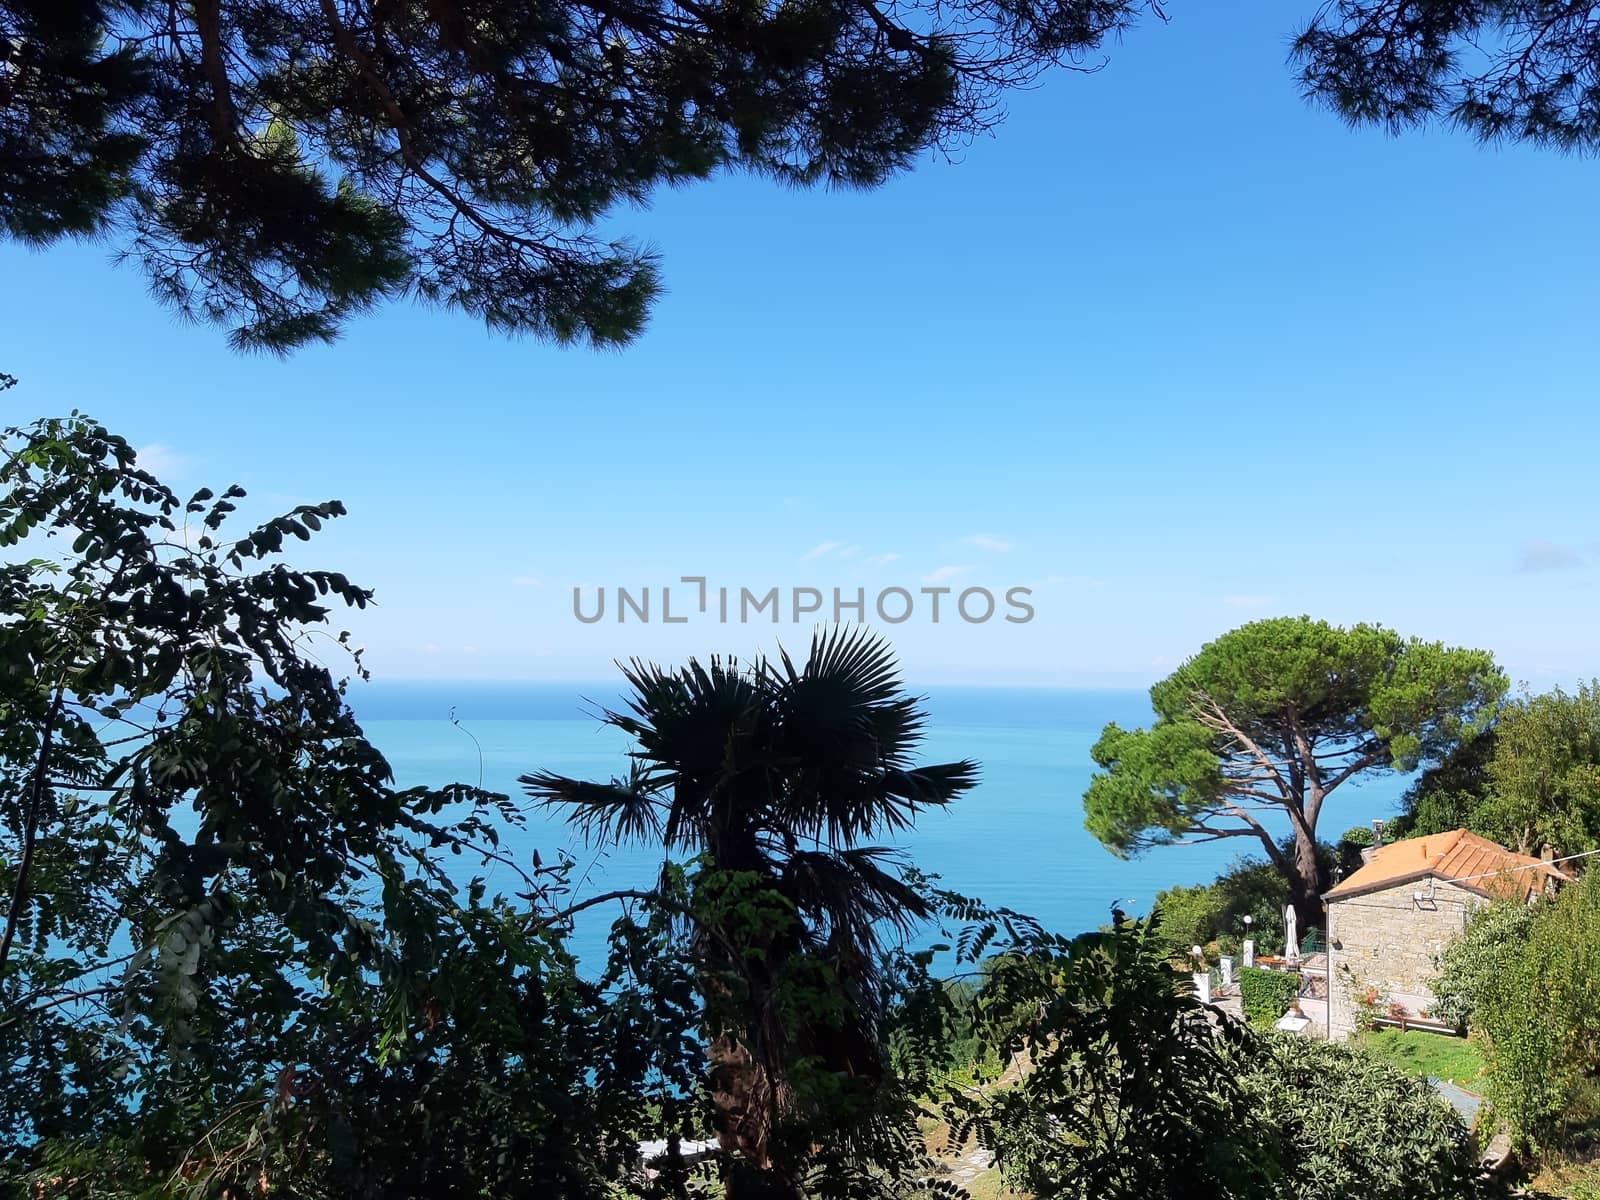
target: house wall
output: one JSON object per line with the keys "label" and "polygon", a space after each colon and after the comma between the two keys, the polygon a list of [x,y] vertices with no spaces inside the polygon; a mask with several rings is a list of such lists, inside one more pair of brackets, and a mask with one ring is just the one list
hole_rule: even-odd
{"label": "house wall", "polygon": [[1429,897],[1430,884],[1428,880],[1410,882],[1328,903],[1328,939],[1330,965],[1328,1031],[1332,1040],[1344,1040],[1356,1028],[1357,1000],[1364,992],[1375,987],[1386,999],[1403,1003],[1412,1013],[1430,1007],[1434,1000],[1427,983],[1436,972],[1435,960],[1445,944],[1461,934],[1472,912],[1486,903],[1481,896],[1451,883],[1432,881],[1431,896],[1418,904],[1413,893],[1420,891]]}

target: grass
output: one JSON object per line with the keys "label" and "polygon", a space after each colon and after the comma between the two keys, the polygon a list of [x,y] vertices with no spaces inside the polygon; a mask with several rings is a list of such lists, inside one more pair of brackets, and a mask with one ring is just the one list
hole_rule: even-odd
{"label": "grass", "polygon": [[1434,1033],[1409,1030],[1381,1029],[1362,1035],[1358,1044],[1406,1074],[1444,1079],[1473,1091],[1481,1090],[1480,1081],[1484,1066],[1483,1057],[1476,1044],[1466,1039]]}

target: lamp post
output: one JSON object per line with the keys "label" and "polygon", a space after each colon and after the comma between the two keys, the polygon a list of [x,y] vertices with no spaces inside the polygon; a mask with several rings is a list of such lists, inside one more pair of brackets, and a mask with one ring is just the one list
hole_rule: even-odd
{"label": "lamp post", "polygon": [[1246,968],[1254,968],[1254,943],[1252,937],[1253,915],[1246,914],[1243,918],[1245,933],[1242,949],[1242,966]]}

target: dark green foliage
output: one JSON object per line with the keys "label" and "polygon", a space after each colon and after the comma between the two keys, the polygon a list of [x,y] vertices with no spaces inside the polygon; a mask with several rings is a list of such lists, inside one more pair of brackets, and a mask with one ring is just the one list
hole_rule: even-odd
{"label": "dark green foliage", "polygon": [[[305,505],[238,535],[228,531],[239,488],[180,499],[137,466],[127,442],[78,417],[6,432],[0,469],[0,541],[14,548],[0,576],[0,880],[5,910],[0,962],[0,1189],[115,1198],[216,1194],[228,1185],[300,1197],[538,1195],[608,1198],[635,1167],[637,1137],[701,1124],[698,1019],[690,966],[668,920],[618,924],[610,967],[595,982],[580,981],[560,939],[567,863],[527,870],[499,851],[499,833],[521,819],[506,798],[463,786],[399,791],[344,702],[344,685],[304,649],[336,605],[367,603],[368,594],[334,572],[292,569],[280,555],[343,511],[337,503]],[[492,864],[527,890],[518,906],[456,873]]]}
{"label": "dark green foliage", "polygon": [[1546,693],[1519,696],[1502,706],[1493,728],[1483,737],[1465,745],[1435,768],[1425,772],[1406,794],[1406,812],[1398,821],[1400,836],[1417,836],[1464,827],[1523,853],[1538,855],[1547,847],[1564,856],[1600,847],[1600,686],[1580,683],[1572,693],[1558,687]]}
{"label": "dark green foliage", "polygon": [[[1488,653],[1405,639],[1379,626],[1359,625],[1346,629],[1304,617],[1259,620],[1223,635],[1150,690],[1157,721],[1147,730],[1106,726],[1092,753],[1104,772],[1095,776],[1085,797],[1086,828],[1116,854],[1136,853],[1155,845],[1242,837],[1254,839],[1283,876],[1304,928],[1321,922],[1319,895],[1328,885],[1315,834],[1326,797],[1351,778],[1435,762],[1485,727],[1507,685]],[[1292,852],[1285,852],[1258,812],[1281,812],[1293,830]]]}
{"label": "dark green foliage", "polygon": [[1484,3],[1479,0],[1338,0],[1324,5],[1293,45],[1292,59],[1299,64],[1306,93],[1355,124],[1376,124],[1394,131],[1438,120],[1463,128],[1481,141],[1523,140],[1577,152],[1600,150],[1600,13],[1589,3]]}
{"label": "dark green foliage", "polygon": [[1054,65],[1083,63],[1150,6],[1143,0],[1057,0],[1022,7],[986,0],[889,6],[828,3],[685,5],[647,0],[548,0],[510,5],[489,0],[185,0],[0,0],[0,231],[31,243],[114,231],[147,272],[156,295],[185,316],[229,326],[235,346],[279,351],[335,336],[349,315],[403,292],[476,315],[492,329],[609,347],[637,335],[660,288],[650,252],[600,231],[617,206],[644,203],[658,187],[745,169],[798,185],[875,187],[930,150],[955,146],[998,123],[1002,96]]}
{"label": "dark green foliage", "polygon": [[1484,798],[1474,805],[1470,817],[1476,830],[1521,852],[1538,855],[1547,845],[1561,856],[1600,847],[1600,681],[1579,685],[1571,694],[1558,687],[1547,693],[1521,697],[1506,706],[1497,723],[1494,752],[1487,764],[1488,787]]}
{"label": "dark green foliage", "polygon": [[1021,932],[1003,942],[978,999],[979,1031],[1005,1060],[1027,1064],[1007,1087],[953,1089],[943,1105],[957,1133],[992,1149],[1012,1184],[1042,1200],[1180,1196],[1219,1200],[1335,1200],[1368,1195],[1388,1200],[1433,1200],[1474,1195],[1472,1155],[1461,1119],[1421,1080],[1408,1078],[1355,1048],[1260,1032],[1234,1022],[1210,1022],[1181,974],[1168,969],[1154,924],[1127,921],[1117,913],[1109,929],[1070,940]]}
{"label": "dark green foliage", "polygon": [[1274,971],[1250,967],[1241,969],[1239,979],[1242,1009],[1247,1019],[1259,1024],[1272,1024],[1285,1014],[1298,993],[1299,976],[1288,972]]}
{"label": "dark green foliage", "polygon": [[1372,829],[1366,826],[1355,826],[1341,834],[1339,842],[1340,846],[1349,846],[1359,850],[1371,847],[1375,844],[1376,837]]}
{"label": "dark green foliage", "polygon": [[1357,1196],[1374,1200],[1453,1200],[1474,1195],[1474,1164],[1463,1122],[1424,1080],[1407,1077],[1356,1048],[1276,1034],[1253,1048],[1248,1058],[1234,1060],[1258,1126],[1272,1130],[1285,1170],[1277,1189],[1256,1194],[1295,1200],[1345,1200]]}
{"label": "dark green foliage", "polygon": [[1488,766],[1496,748],[1496,730],[1492,726],[1479,737],[1463,743],[1438,763],[1424,770],[1406,792],[1402,800],[1403,812],[1393,823],[1393,831],[1387,836],[1400,838],[1431,835],[1465,827],[1480,833],[1472,819],[1472,810],[1481,802],[1489,787]]}
{"label": "dark green foliage", "polygon": [[1333,851],[1336,862],[1335,869],[1335,882],[1348,876],[1360,868],[1364,863],[1362,853],[1375,845],[1377,839],[1372,829],[1366,826],[1357,826],[1345,831],[1341,836]]}

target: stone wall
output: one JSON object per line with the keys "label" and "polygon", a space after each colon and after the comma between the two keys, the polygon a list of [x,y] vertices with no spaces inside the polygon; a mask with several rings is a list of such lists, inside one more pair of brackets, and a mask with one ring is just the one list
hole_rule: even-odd
{"label": "stone wall", "polygon": [[[1369,989],[1377,989],[1385,1003],[1400,1002],[1414,1015],[1434,1002],[1427,984],[1436,971],[1435,960],[1445,944],[1461,934],[1472,912],[1487,902],[1475,893],[1450,883],[1425,880],[1400,883],[1390,888],[1332,901],[1327,907],[1330,969],[1330,1036],[1336,1041],[1348,1037],[1357,1021],[1357,999]],[[1413,896],[1419,891],[1425,897],[1419,902]]]}

